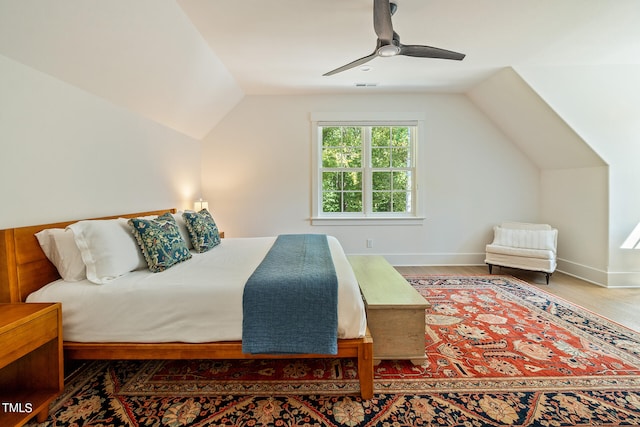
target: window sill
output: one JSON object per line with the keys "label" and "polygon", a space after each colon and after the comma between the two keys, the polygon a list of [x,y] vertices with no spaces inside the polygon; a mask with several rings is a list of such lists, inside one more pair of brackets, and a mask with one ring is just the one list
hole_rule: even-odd
{"label": "window sill", "polygon": [[422,225],[426,217],[350,217],[311,217],[311,225],[325,225],[340,226],[345,225],[354,226],[352,225],[373,226],[400,225]]}

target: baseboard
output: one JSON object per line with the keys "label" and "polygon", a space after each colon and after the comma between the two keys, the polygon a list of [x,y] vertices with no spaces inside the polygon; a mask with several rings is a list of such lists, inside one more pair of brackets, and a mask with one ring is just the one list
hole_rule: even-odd
{"label": "baseboard", "polygon": [[558,259],[558,265],[557,270],[564,273],[600,286],[611,288],[640,288],[640,272],[618,272],[606,271],[581,264],[569,261],[565,259]]}
{"label": "baseboard", "polygon": [[608,287],[608,276],[606,271],[567,260],[558,257],[556,270],[563,273],[577,278],[603,287]]}
{"label": "baseboard", "polygon": [[379,255],[384,256],[389,263],[395,266],[461,266],[484,265],[485,253],[422,253],[418,254],[414,253],[396,254],[373,253],[365,252],[351,255]]}
{"label": "baseboard", "polygon": [[[389,263],[395,266],[477,266],[484,265],[485,253],[417,253],[391,254],[363,252],[354,255],[380,255],[385,257]],[[616,287],[627,287],[631,288],[640,287],[640,272],[609,272],[582,264],[559,258],[556,271],[560,272],[594,284],[599,286],[612,288]]]}
{"label": "baseboard", "polygon": [[607,288],[640,288],[640,272],[608,272],[608,281]]}

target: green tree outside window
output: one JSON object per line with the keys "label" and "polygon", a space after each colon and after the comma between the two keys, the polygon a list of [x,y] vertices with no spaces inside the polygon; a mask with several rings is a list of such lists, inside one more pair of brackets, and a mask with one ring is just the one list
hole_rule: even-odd
{"label": "green tree outside window", "polygon": [[[414,126],[322,126],[322,164],[321,171],[322,193],[322,213],[365,213],[369,210],[374,213],[405,213],[412,212],[413,188],[413,170],[414,166],[413,151],[416,130]],[[367,196],[371,207],[367,207]]]}

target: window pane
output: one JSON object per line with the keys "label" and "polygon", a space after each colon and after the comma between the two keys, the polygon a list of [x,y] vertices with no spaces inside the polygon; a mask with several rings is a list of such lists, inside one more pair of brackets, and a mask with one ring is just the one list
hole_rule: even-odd
{"label": "window pane", "polygon": [[362,129],[359,127],[344,127],[343,130],[343,145],[348,146],[362,146]]}
{"label": "window pane", "polygon": [[342,137],[342,127],[323,127],[322,130],[322,143],[324,147],[333,146],[337,146],[341,145]]}
{"label": "window pane", "polygon": [[372,146],[385,147],[390,145],[391,135],[391,129],[388,127],[373,127],[371,131],[372,135]]}
{"label": "window pane", "polygon": [[353,190],[362,191],[362,172],[344,172],[343,179],[343,190]]}
{"label": "window pane", "polygon": [[340,176],[340,172],[322,172],[322,191],[339,190],[341,187]]}
{"label": "window pane", "polygon": [[410,150],[407,148],[394,148],[391,150],[392,154],[392,167],[396,167],[400,168],[411,167]]}
{"label": "window pane", "polygon": [[410,139],[410,131],[408,127],[394,127],[392,130],[392,145],[395,147],[409,147]]}
{"label": "window pane", "polygon": [[411,190],[411,173],[407,171],[393,171],[393,191],[404,190]]}
{"label": "window pane", "polygon": [[332,168],[339,167],[341,150],[334,148],[324,148],[322,151],[322,166],[326,168]]}
{"label": "window pane", "polygon": [[393,212],[411,212],[410,196],[410,192],[393,192]]}
{"label": "window pane", "polygon": [[360,145],[356,147],[345,147],[343,153],[344,159],[342,167],[355,168],[360,168],[362,163],[361,158],[362,160],[362,149]]}
{"label": "window pane", "polygon": [[391,160],[391,150],[388,148],[373,148],[371,151],[371,159],[372,167],[377,168],[386,168],[390,166]]}
{"label": "window pane", "polygon": [[322,203],[323,207],[322,212],[341,212],[341,192],[323,192],[323,198]]}
{"label": "window pane", "polygon": [[374,191],[385,190],[391,190],[391,180],[392,172],[372,172],[372,186]]}
{"label": "window pane", "polygon": [[344,202],[344,212],[362,212],[362,192],[343,192]]}
{"label": "window pane", "polygon": [[372,196],[372,208],[373,212],[391,212],[391,193],[387,192],[374,192]]}

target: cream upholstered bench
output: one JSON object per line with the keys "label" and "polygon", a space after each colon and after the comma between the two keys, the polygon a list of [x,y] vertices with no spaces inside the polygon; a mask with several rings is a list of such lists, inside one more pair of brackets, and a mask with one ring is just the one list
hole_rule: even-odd
{"label": "cream upholstered bench", "polygon": [[546,272],[546,282],[549,283],[549,277],[556,270],[557,240],[558,230],[547,224],[540,224],[509,222],[494,227],[494,241],[486,246],[486,256],[485,263],[488,264],[490,275],[493,265],[535,271]]}

